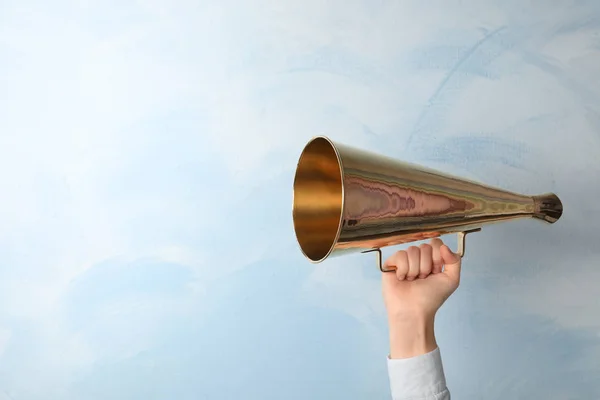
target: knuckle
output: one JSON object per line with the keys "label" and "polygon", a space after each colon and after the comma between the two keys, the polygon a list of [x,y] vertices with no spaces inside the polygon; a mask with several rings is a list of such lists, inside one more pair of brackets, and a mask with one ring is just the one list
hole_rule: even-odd
{"label": "knuckle", "polygon": [[408,254],[404,251],[402,251],[397,253],[396,258],[397,262],[402,263],[406,263],[408,260]]}
{"label": "knuckle", "polygon": [[399,262],[403,260],[407,259],[407,255],[405,251],[398,251],[391,257],[397,262]]}
{"label": "knuckle", "polygon": [[426,244],[421,244],[423,245],[419,246],[421,249],[421,253],[423,253],[428,254],[428,255],[433,253],[433,249],[430,245]]}
{"label": "knuckle", "polygon": [[394,263],[396,267],[397,271],[405,271],[407,268],[408,267],[408,263],[405,259],[401,258],[397,258]]}

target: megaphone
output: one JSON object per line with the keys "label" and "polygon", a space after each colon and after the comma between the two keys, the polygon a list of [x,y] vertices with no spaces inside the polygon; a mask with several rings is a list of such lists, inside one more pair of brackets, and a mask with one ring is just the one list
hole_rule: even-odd
{"label": "megaphone", "polygon": [[531,196],[519,194],[486,185],[334,142],[327,137],[319,136],[309,141],[300,155],[293,184],[293,223],[296,237],[302,253],[313,263],[318,263],[331,256],[355,252],[376,252],[379,269],[383,272],[380,248],[442,236],[451,233],[458,233],[458,254],[462,257],[465,252],[465,238],[468,233],[480,231],[483,225],[521,218],[533,218],[553,224],[562,216],[561,200],[553,193]]}

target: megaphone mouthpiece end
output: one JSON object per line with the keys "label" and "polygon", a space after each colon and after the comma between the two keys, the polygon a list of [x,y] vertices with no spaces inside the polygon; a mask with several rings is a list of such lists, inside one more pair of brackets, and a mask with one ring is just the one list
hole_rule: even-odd
{"label": "megaphone mouthpiece end", "polygon": [[535,209],[534,212],[534,217],[545,221],[549,223],[553,223],[557,221],[562,215],[563,210],[563,206],[561,201],[557,195],[553,193],[546,193],[546,194],[535,196],[533,196]]}

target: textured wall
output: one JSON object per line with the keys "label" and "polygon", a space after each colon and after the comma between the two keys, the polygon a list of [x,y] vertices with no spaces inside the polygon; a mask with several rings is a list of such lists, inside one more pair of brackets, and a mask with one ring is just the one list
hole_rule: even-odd
{"label": "textured wall", "polygon": [[600,399],[600,255],[598,244],[600,184],[600,4],[596,1],[258,1],[55,1],[3,0],[0,11],[0,399],[258,399],[385,399],[389,394],[385,365],[386,331],[378,272],[368,254],[334,259],[315,266],[304,260],[296,246],[291,223],[291,187],[296,160],[306,140],[321,133],[339,141],[523,193],[557,192],[565,203],[564,217],[553,227],[528,220],[490,227],[470,237],[461,288],[440,312],[437,329],[450,387],[456,399]]}

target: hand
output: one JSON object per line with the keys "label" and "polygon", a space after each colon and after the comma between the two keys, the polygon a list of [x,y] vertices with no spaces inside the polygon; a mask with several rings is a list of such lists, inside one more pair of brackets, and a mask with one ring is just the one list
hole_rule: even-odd
{"label": "hand", "polygon": [[382,279],[382,286],[385,305],[387,310],[390,332],[391,358],[401,358],[410,357],[434,350],[437,346],[434,333],[434,320],[436,312],[452,293],[458,288],[460,281],[461,258],[450,250],[441,240],[436,238],[431,240],[430,244],[423,244],[418,247],[412,246],[405,251],[396,252],[384,262],[384,269],[391,269],[395,268],[395,272],[384,273]]}

